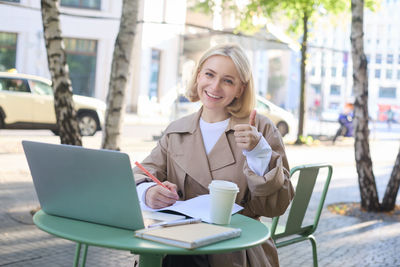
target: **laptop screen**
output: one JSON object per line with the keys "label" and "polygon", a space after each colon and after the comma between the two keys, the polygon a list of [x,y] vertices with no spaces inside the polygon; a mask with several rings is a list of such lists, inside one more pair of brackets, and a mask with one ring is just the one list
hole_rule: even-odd
{"label": "laptop screen", "polygon": [[142,229],[144,225],[129,157],[126,153],[109,150],[84,148],[79,146],[52,144],[29,141],[23,141],[22,143],[31,173],[37,195],[42,209],[49,214],[133,230]]}

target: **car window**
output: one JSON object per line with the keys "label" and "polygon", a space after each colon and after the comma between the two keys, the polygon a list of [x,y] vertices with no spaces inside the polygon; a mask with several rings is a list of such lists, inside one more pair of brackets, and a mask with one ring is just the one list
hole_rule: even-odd
{"label": "car window", "polygon": [[33,93],[40,95],[53,95],[52,87],[45,83],[39,81],[31,80],[30,81],[31,88]]}
{"label": "car window", "polygon": [[6,89],[5,90],[6,86],[6,82],[4,78],[0,78],[0,91],[5,91]]}
{"label": "car window", "polygon": [[260,101],[257,101],[257,103],[256,107],[259,108],[263,109],[270,110],[270,107],[266,104]]}
{"label": "car window", "polygon": [[30,92],[27,82],[25,79],[11,78],[6,78],[8,77],[4,78],[0,78],[1,84],[1,90],[7,91],[20,92]]}

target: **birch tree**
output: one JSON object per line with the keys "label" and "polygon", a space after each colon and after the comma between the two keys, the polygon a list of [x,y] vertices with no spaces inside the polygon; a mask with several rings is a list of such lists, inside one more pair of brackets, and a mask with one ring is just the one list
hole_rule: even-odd
{"label": "birch tree", "polygon": [[47,54],[48,65],[51,76],[53,92],[54,94],[54,104],[59,134],[62,144],[78,145],[82,146],[82,141],[76,117],[76,113],[72,96],[72,85],[69,77],[69,73],[63,41],[61,33],[59,14],[59,0],[41,0],[41,8],[43,28]]}
{"label": "birch tree", "polygon": [[361,198],[361,206],[368,210],[379,211],[379,202],[376,185],[373,172],[369,144],[368,111],[368,90],[367,61],[364,51],[363,40],[363,24],[364,0],[351,0],[352,17],[351,30],[351,45],[353,65],[353,86],[355,94],[354,111],[355,139],[355,144],[354,142],[356,166],[358,174],[359,183]]}
{"label": "birch tree", "polygon": [[[368,110],[368,87],[367,62],[363,47],[364,39],[363,25],[364,19],[364,0],[351,0],[352,17],[351,32],[351,40],[353,67],[353,86],[355,95],[354,112],[355,138],[354,148],[356,165],[358,176],[361,199],[361,207],[369,211],[390,211],[394,209],[397,194],[399,189],[400,179],[400,149],[397,156],[383,199],[382,204],[380,204],[373,170],[373,166],[371,158],[369,145]],[[367,4],[374,4],[370,0]]]}
{"label": "birch tree", "polygon": [[125,97],[127,86],[127,82],[131,74],[130,62],[134,44],[134,40],[136,32],[137,17],[138,13],[139,0],[123,0],[122,12],[118,35],[116,39],[114,51],[109,85],[109,89],[107,97],[107,106],[105,118],[105,124],[102,141],[102,148],[116,150],[120,150],[122,125],[125,111]]}

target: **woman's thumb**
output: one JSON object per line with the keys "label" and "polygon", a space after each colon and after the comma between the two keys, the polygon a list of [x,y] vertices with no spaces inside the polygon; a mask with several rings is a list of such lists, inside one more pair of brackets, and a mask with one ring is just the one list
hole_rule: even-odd
{"label": "woman's thumb", "polygon": [[255,126],[255,120],[256,114],[256,110],[254,110],[256,109],[252,110],[251,115],[250,113],[249,123],[251,126]]}

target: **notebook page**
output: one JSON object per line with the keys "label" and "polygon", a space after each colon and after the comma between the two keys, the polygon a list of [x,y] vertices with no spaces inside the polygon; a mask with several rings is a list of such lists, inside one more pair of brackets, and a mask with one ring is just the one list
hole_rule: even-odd
{"label": "notebook page", "polygon": [[[148,211],[159,211],[166,210],[178,212],[194,218],[201,218],[205,222],[211,223],[210,213],[211,207],[211,198],[209,194],[205,194],[185,201],[177,201],[174,205],[160,209],[152,209],[142,203],[141,202],[141,207],[143,211],[147,210]],[[232,210],[233,215],[244,208],[235,203]]]}

